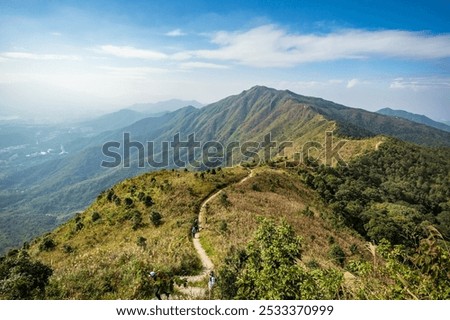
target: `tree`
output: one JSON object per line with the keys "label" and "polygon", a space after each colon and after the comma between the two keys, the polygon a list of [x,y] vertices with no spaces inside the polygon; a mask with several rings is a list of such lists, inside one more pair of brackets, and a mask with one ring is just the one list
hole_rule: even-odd
{"label": "tree", "polygon": [[386,299],[425,299],[438,300],[442,299],[446,300],[450,299],[450,252],[448,248],[448,243],[442,240],[442,236],[435,227],[429,226],[427,229],[430,235],[426,238],[421,240],[419,246],[412,252],[402,245],[392,245],[384,239],[376,249],[386,261],[384,268],[385,274],[391,278],[393,282],[389,287],[389,291]]}
{"label": "tree", "polygon": [[16,251],[10,255],[0,258],[0,299],[43,299],[45,296],[45,288],[48,283],[49,279],[53,272],[51,268],[39,262],[32,261],[29,256],[25,251]]}
{"label": "tree", "polygon": [[257,300],[266,299],[337,299],[341,297],[340,289],[343,279],[342,273],[332,269],[328,270],[318,269],[307,271],[300,267],[298,262],[301,257],[301,251],[300,238],[296,236],[293,228],[284,221],[278,226],[272,220],[262,219],[253,239],[245,250],[233,249],[226,258],[224,265],[219,272],[219,289],[223,299],[253,299]]}
{"label": "tree", "polygon": [[133,214],[132,220],[133,224],[132,229],[135,230],[139,229],[142,225],[142,216],[141,212],[137,211],[136,210]]}
{"label": "tree", "polygon": [[330,249],[329,254],[330,258],[337,264],[342,267],[344,266],[344,264],[346,257],[345,253],[342,248],[338,245],[337,244],[333,244]]}
{"label": "tree", "polygon": [[238,288],[237,298],[242,299],[298,299],[301,295],[301,284],[304,279],[304,274],[295,261],[301,257],[301,250],[300,239],[295,234],[293,228],[284,222],[278,227],[271,221],[265,219],[260,221],[260,225],[255,235],[254,239],[250,244],[247,250],[248,257],[245,268],[238,280]]}
{"label": "tree", "polygon": [[160,213],[156,211],[152,211],[151,216],[150,214],[150,219],[154,226],[157,227],[162,224],[162,217]]}

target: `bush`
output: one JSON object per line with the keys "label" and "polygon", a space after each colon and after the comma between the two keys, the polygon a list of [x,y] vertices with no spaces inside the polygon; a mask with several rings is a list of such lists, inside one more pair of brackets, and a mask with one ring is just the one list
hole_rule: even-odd
{"label": "bush", "polygon": [[142,225],[142,215],[139,211],[135,211],[133,214],[132,219],[133,224],[132,229],[135,230],[139,229]]}
{"label": "bush", "polygon": [[356,244],[352,244],[350,247],[350,251],[352,254],[356,254],[359,250],[358,251],[358,246]]}
{"label": "bush", "polygon": [[44,238],[39,246],[39,250],[42,251],[49,251],[53,250],[56,246],[56,244],[53,239],[47,238],[48,237]]}
{"label": "bush", "polygon": [[226,233],[228,230],[228,225],[226,221],[225,220],[221,220],[219,225],[219,229],[222,233]]}
{"label": "bush", "polygon": [[100,214],[96,211],[92,214],[91,220],[92,218],[92,222],[95,222],[101,218]]}
{"label": "bush", "polygon": [[305,216],[308,217],[312,217],[314,216],[314,212],[311,210],[310,209],[308,205],[301,213]]}
{"label": "bush", "polygon": [[225,207],[229,207],[231,204],[230,200],[229,202],[228,196],[225,192],[221,192],[220,199],[220,203]]}
{"label": "bush", "polygon": [[131,208],[133,205],[133,201],[132,199],[127,197],[126,199],[125,197],[125,205],[127,208]]}
{"label": "bush", "polygon": [[150,219],[152,223],[155,227],[158,227],[162,222],[162,217],[160,213],[156,211],[152,211],[151,216],[150,214]]}
{"label": "bush", "polygon": [[39,262],[32,261],[26,252],[17,252],[16,254],[0,258],[0,299],[6,299],[10,300],[15,299],[43,299],[45,296],[45,287],[47,286],[49,278],[53,272],[51,268]]}
{"label": "bush", "polygon": [[147,239],[144,237],[140,236],[138,237],[136,242],[138,246],[144,248],[142,249],[146,249],[147,243]]}
{"label": "bush", "polygon": [[253,183],[251,189],[252,187],[252,190],[257,192],[261,192],[261,188],[257,185],[259,184]]}
{"label": "bush", "polygon": [[67,244],[64,244],[62,248],[63,252],[69,254],[73,252],[74,252],[74,248],[71,246]]}
{"label": "bush", "polygon": [[316,269],[320,268],[320,265],[316,260],[312,259],[307,262],[306,261],[306,266],[310,269]]}
{"label": "bush", "polygon": [[151,207],[154,203],[154,202],[151,196],[147,195],[143,198],[143,201],[146,207]]}
{"label": "bush", "polygon": [[114,200],[113,198],[115,195],[114,190],[110,189],[108,192],[107,196],[107,200],[110,202]]}
{"label": "bush", "polygon": [[83,229],[84,228],[84,224],[80,221],[78,221],[75,226],[75,231],[79,231]]}
{"label": "bush", "polygon": [[337,264],[342,267],[344,264],[346,257],[345,253],[341,247],[337,244],[333,244],[330,249],[329,254],[330,258]]}

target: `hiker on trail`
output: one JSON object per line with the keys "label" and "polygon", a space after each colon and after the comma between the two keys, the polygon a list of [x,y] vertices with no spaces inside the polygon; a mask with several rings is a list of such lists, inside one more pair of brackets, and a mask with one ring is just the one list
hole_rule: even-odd
{"label": "hiker on trail", "polygon": [[216,282],[216,279],[213,271],[211,271],[209,277],[208,285],[209,293],[209,298],[211,298],[211,294]]}
{"label": "hiker on trail", "polygon": [[158,275],[156,272],[152,271],[149,275],[154,284],[154,293],[156,297],[158,300],[162,300],[161,295],[161,294],[165,294],[166,295],[166,299],[169,299],[170,293],[173,292],[173,280],[167,275]]}
{"label": "hiker on trail", "polygon": [[195,234],[199,231],[199,228],[198,219],[195,219],[193,223],[192,229],[191,230],[192,238],[195,238]]}

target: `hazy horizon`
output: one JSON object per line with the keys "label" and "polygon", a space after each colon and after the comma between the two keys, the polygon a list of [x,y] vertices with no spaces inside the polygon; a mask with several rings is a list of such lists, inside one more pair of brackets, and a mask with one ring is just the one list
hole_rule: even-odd
{"label": "hazy horizon", "polygon": [[260,84],[277,89],[288,89],[298,94],[319,97],[352,107],[375,111],[387,107],[425,115],[437,121],[450,120],[450,27],[447,19],[450,14],[450,6],[443,1],[429,1],[425,4],[406,5],[387,1],[357,3],[345,1],[337,6],[334,1],[323,1],[319,4],[294,1],[231,1],[226,3],[196,0],[191,2],[137,1],[61,1],[57,2],[39,1],[1,1],[0,9],[0,117],[27,116],[31,118],[69,120],[113,112],[137,103],[152,103],[171,99],[196,100],[206,105]]}

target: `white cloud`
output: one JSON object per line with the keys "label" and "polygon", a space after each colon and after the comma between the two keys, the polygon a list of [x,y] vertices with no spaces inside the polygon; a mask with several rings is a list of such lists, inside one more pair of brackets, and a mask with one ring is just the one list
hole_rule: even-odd
{"label": "white cloud", "polygon": [[409,79],[401,78],[395,78],[390,84],[389,89],[410,89],[416,91],[424,89],[433,88],[437,88],[450,89],[450,78],[407,78]]}
{"label": "white cloud", "polygon": [[186,35],[187,34],[181,31],[183,30],[179,29],[175,29],[171,31],[170,31],[164,34],[167,36],[173,37],[177,37]]}
{"label": "white cloud", "polygon": [[[414,32],[395,30],[370,31],[357,29],[347,29],[325,34],[312,34],[290,33],[274,25],[265,25],[249,30],[232,32],[222,31],[212,34],[210,41],[217,48],[209,49],[198,48],[191,50],[180,51],[168,54],[163,52],[126,46],[104,45],[94,51],[123,58],[135,58],[153,60],[165,60],[188,61],[195,59],[219,61],[225,61],[253,67],[290,67],[306,63],[351,59],[366,59],[380,57],[384,58],[389,57],[404,59],[438,59],[450,57],[450,34],[432,35],[422,32]],[[183,34],[180,29],[170,31],[166,35],[178,36]]]}
{"label": "white cloud", "polygon": [[290,34],[275,25],[265,25],[246,31],[232,32],[218,31],[211,39],[212,43],[217,45],[218,49],[200,50],[195,51],[193,55],[202,58],[233,61],[240,64],[258,67],[288,67],[303,63],[347,59],[362,59],[376,56],[405,58],[410,59],[434,59],[450,57],[450,34],[432,35],[424,33],[393,30],[371,31],[350,29],[322,35],[310,34]]}
{"label": "white cloud", "polygon": [[58,37],[62,35],[62,33],[58,32],[52,32],[50,33],[53,37],[54,36]]}
{"label": "white cloud", "polygon": [[127,78],[143,79],[144,78],[151,74],[159,74],[166,73],[169,71],[163,68],[141,67],[119,67],[103,66],[99,68],[108,72],[108,74],[120,77]]}
{"label": "white cloud", "polygon": [[169,58],[166,54],[161,52],[150,50],[139,49],[129,46],[102,45],[97,49],[95,50],[96,52],[111,55],[118,57],[125,58],[134,58],[152,60],[163,60]]}
{"label": "white cloud", "polygon": [[352,79],[348,81],[346,88],[352,88],[361,82],[357,79]]}
{"label": "white cloud", "polygon": [[73,55],[49,54],[39,54],[27,52],[2,52],[4,53],[0,53],[0,58],[13,59],[34,60],[67,60],[78,61],[82,59],[79,56]]}
{"label": "white cloud", "polygon": [[181,63],[180,65],[182,69],[196,69],[200,68],[205,69],[228,69],[229,67],[224,65],[212,63],[203,62],[199,62],[195,61],[197,62],[189,62]]}

